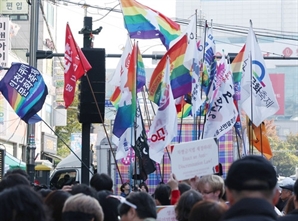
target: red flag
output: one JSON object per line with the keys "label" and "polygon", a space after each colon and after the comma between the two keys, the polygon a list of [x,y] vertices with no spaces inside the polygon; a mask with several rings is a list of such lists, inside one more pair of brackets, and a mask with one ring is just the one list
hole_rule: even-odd
{"label": "red flag", "polygon": [[65,62],[64,68],[65,66],[64,75],[64,95],[63,93],[65,104],[65,108],[69,107],[73,101],[75,92],[76,82],[79,79],[89,70],[92,68],[88,61],[81,50],[76,43],[74,39],[68,23],[67,23],[66,27],[65,50],[65,54],[64,58]]}

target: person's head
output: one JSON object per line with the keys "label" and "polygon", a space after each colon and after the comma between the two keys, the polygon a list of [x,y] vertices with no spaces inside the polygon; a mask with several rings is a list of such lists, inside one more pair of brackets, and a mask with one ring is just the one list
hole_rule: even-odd
{"label": "person's head", "polygon": [[143,182],[142,181],[139,185],[140,191],[145,192],[147,192],[148,194],[149,190],[147,184]]}
{"label": "person's head", "polygon": [[104,217],[104,215],[101,207],[98,201],[94,198],[81,193],[71,196],[65,201],[62,212],[63,221],[103,221]]}
{"label": "person's head", "polygon": [[102,208],[104,215],[104,221],[118,221],[118,207],[120,204],[119,200],[108,196],[111,195],[111,191],[105,190],[100,190],[102,191],[98,191],[97,196],[99,202]]}
{"label": "person's head", "polygon": [[13,173],[13,174],[8,175],[3,178],[0,183],[0,192],[1,192],[5,189],[13,187],[13,186],[22,185],[30,186],[30,183],[28,179],[24,176],[17,173]]}
{"label": "person's head", "polygon": [[189,221],[205,220],[212,221],[219,221],[224,213],[227,211],[228,207],[225,203],[221,201],[209,200],[204,200],[195,204],[192,208],[189,215],[188,220]]}
{"label": "person's head", "polygon": [[166,184],[159,184],[156,188],[154,193],[154,197],[155,199],[156,205],[170,205],[171,188]]}
{"label": "person's head", "polygon": [[26,171],[22,169],[18,168],[14,168],[16,169],[10,169],[5,173],[4,177],[5,177],[11,174],[19,174],[23,176],[29,180],[30,182],[30,177]]}
{"label": "person's head", "polygon": [[185,192],[191,189],[191,186],[188,184],[184,182],[182,182],[178,184],[178,188],[181,195]]}
{"label": "person's head", "polygon": [[220,176],[216,175],[208,175],[201,177],[198,182],[198,189],[201,194],[202,194],[204,199],[219,200],[223,196],[225,192],[225,188],[224,181]]}
{"label": "person's head", "polygon": [[189,190],[185,192],[180,196],[180,197],[175,208],[176,218],[179,221],[187,221],[188,219],[188,217],[192,207],[198,202],[203,200],[203,199],[202,195],[198,192],[194,190]]}
{"label": "person's head", "polygon": [[119,214],[121,218],[121,221],[138,221],[142,220],[146,218],[152,218],[156,219],[157,218],[156,205],[153,198],[147,193],[145,192],[132,192],[126,199],[127,201],[136,206],[136,209],[124,203],[121,204],[119,208]]}
{"label": "person's head", "polygon": [[275,206],[279,198],[279,192],[276,186],[277,180],[276,172],[274,168],[271,163],[262,156],[251,155],[237,160],[233,162],[228,172],[227,177],[225,181],[228,201],[232,205],[238,201],[244,198],[261,198],[267,201]]}
{"label": "person's head", "polygon": [[71,187],[71,191],[69,192],[73,195],[77,195],[76,194],[82,193],[89,196],[96,198],[97,198],[97,194],[96,190],[89,186],[85,184],[77,184],[79,185],[74,185]]}
{"label": "person's head", "polygon": [[112,191],[113,187],[113,182],[112,178],[108,175],[104,173],[98,174],[99,173],[95,173],[92,177],[90,181],[90,186],[94,188],[97,191],[105,190]]}
{"label": "person's head", "polygon": [[62,221],[62,210],[65,202],[71,195],[70,193],[62,190],[55,190],[48,194],[44,200],[45,204],[48,208],[50,210],[51,218],[56,221]]}
{"label": "person's head", "polygon": [[286,178],[282,180],[282,184],[279,187],[281,188],[281,192],[280,197],[282,201],[286,201],[287,200],[293,195],[293,191],[294,183],[295,183],[293,179],[289,177],[286,177]]}
{"label": "person's head", "polygon": [[131,187],[129,183],[127,182],[123,184],[122,184],[120,188],[120,191],[126,195],[128,195],[130,193],[131,189]]}
{"label": "person's head", "polygon": [[295,182],[293,189],[294,193],[294,201],[295,209],[298,209],[298,178]]}
{"label": "person's head", "polygon": [[6,189],[0,193],[0,212],[1,220],[12,221],[47,221],[47,216],[44,204],[40,196],[30,186],[26,185],[18,185],[13,187]]}

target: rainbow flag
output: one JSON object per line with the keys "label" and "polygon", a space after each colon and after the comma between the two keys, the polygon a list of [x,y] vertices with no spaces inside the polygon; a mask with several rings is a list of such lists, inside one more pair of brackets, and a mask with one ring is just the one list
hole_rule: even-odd
{"label": "rainbow flag", "polygon": [[[136,82],[137,86],[137,92],[141,91],[143,87],[146,83],[145,69],[141,53],[138,46],[136,46],[138,52],[136,64],[137,64],[136,70],[137,72]],[[121,90],[119,86],[117,86],[114,91],[110,98],[110,100],[116,109],[118,108],[118,104],[121,98]],[[127,59],[131,59],[132,58],[131,56]],[[124,71],[123,74],[125,74]]]}
{"label": "rainbow flag", "polygon": [[235,96],[234,94],[235,100],[240,100],[240,93],[241,85],[242,71],[243,59],[245,48],[245,44],[240,51],[234,59],[231,65],[231,67],[233,74],[233,78],[235,94]]}
{"label": "rainbow flag", "polygon": [[182,98],[181,102],[180,106],[181,105],[180,111],[177,113],[177,117],[179,118],[183,118],[187,117],[191,115],[192,105],[188,103],[183,99]]}
{"label": "rainbow flag", "polygon": [[14,63],[9,69],[3,78],[0,82],[0,90],[6,99],[19,117],[28,124],[32,124],[37,122],[42,119],[36,113],[41,110],[48,93],[47,87],[40,72],[36,69],[26,64],[18,63]]}
{"label": "rainbow flag", "polygon": [[137,48],[135,44],[131,53],[131,57],[128,68],[128,72],[121,75],[121,83],[119,89],[121,92],[121,96],[120,100],[118,104],[118,108],[114,123],[113,133],[116,137],[120,138],[126,129],[133,126],[136,115],[136,68]]}
{"label": "rainbow flag", "polygon": [[140,52],[138,45],[137,48],[138,53],[137,58],[137,90],[138,92],[141,91],[143,87],[146,83],[146,76],[145,69],[141,53]]}
{"label": "rainbow flag", "polygon": [[125,27],[128,31],[131,38],[138,39],[151,39],[160,38],[162,42],[168,50],[171,41],[178,37],[181,33],[180,29],[180,25],[170,19],[157,11],[139,3],[139,2],[132,0],[120,0],[122,7],[122,12],[124,17],[124,21]]}
{"label": "rainbow flag", "polygon": [[170,58],[171,72],[170,78],[171,80],[171,84],[173,95],[175,99],[191,92],[192,85],[192,77],[190,74],[188,69],[183,65],[185,53],[187,48],[188,42],[187,35],[184,35],[176,44],[171,47],[168,51],[162,58],[156,67],[151,77],[149,85],[149,89],[148,93],[149,95],[149,99],[159,105],[161,96],[161,89],[162,81],[167,60],[167,56]]}

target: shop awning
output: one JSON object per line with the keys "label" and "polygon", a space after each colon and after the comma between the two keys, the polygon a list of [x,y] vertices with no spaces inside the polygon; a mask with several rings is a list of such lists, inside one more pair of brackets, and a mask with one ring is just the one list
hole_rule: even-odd
{"label": "shop awning", "polygon": [[5,159],[5,164],[7,164],[8,165],[10,169],[20,168],[21,169],[26,170],[26,163],[16,158],[10,154],[6,152]]}
{"label": "shop awning", "polygon": [[60,162],[63,158],[55,154],[46,152],[42,152],[42,156],[43,155],[50,158],[59,160]]}

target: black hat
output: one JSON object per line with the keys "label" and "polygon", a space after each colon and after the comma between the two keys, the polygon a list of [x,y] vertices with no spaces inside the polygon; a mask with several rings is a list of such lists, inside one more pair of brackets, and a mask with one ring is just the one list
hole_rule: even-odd
{"label": "black hat", "polygon": [[[228,172],[227,177],[225,181],[226,186],[230,189],[241,191],[242,190],[272,190],[276,186],[277,182],[277,177],[276,172],[274,168],[271,163],[262,156],[250,155],[238,160],[233,162]],[[256,183],[252,181],[261,181]]]}
{"label": "black hat", "polygon": [[293,191],[295,181],[291,178],[289,177],[285,177],[287,178],[283,179],[281,185],[279,187],[283,189],[287,189],[288,190]]}

